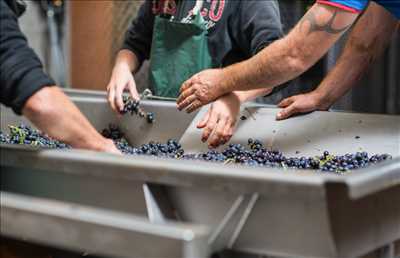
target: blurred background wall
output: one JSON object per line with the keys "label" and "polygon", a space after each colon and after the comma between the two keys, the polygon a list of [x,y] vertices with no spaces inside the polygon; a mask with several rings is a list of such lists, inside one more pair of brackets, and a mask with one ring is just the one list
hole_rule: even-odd
{"label": "blurred background wall", "polygon": [[142,1],[137,0],[133,1],[69,1],[71,22],[70,30],[71,34],[70,42],[71,46],[71,85],[76,88],[99,89],[105,89],[111,74],[111,72],[116,54],[118,52],[124,38],[125,32],[132,20],[135,16]]}
{"label": "blurred background wall", "polygon": [[[42,12],[39,5],[32,1],[27,1],[28,7],[24,15],[20,18],[19,22],[21,30],[28,36],[30,45],[36,52],[39,56],[42,61],[46,61],[46,53],[45,55],[47,43],[46,36],[46,31],[47,25],[46,27],[45,21],[42,17]],[[33,23],[36,26],[32,26]]]}
{"label": "blurred background wall", "polygon": [[[96,0],[64,1],[58,0],[63,3],[63,18],[60,27],[60,44],[64,57],[64,67],[65,81],[61,84],[66,87],[89,89],[104,90],[108,82],[116,53],[121,45],[126,30],[134,17],[143,0],[111,1]],[[400,114],[400,31],[393,40],[392,44],[385,54],[371,69],[357,86],[334,106],[335,109],[350,110],[364,112]],[[51,61],[51,48],[48,19],[39,1],[28,1],[28,10],[21,19],[21,27],[30,40],[30,44],[38,53],[50,74],[55,78],[54,65]],[[266,99],[257,100],[269,103],[276,103],[284,97],[311,90],[317,86],[324,76],[334,65],[340,53],[344,40],[341,41],[329,53],[325,58],[304,75],[290,83],[287,87],[280,92]],[[280,0],[282,22],[283,22],[286,34],[300,18],[308,7],[314,1],[302,1]],[[143,89],[147,87],[147,72],[148,66],[146,63],[136,78],[139,88]]]}

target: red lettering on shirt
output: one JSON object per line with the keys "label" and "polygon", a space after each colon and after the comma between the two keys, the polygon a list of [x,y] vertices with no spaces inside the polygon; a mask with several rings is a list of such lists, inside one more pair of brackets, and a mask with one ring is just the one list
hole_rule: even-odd
{"label": "red lettering on shirt", "polygon": [[209,9],[205,8],[201,11],[201,16],[204,17],[206,17],[208,14],[208,10]]}
{"label": "red lettering on shirt", "polygon": [[[215,22],[218,22],[221,18],[224,10],[225,4],[225,0],[212,0],[211,6],[209,14],[210,21],[211,20]],[[217,6],[218,4],[218,8],[217,10]]]}
{"label": "red lettering on shirt", "polygon": [[176,0],[153,0],[152,3],[152,11],[154,15],[163,14],[175,15],[175,14],[177,10],[177,5],[175,1]]}

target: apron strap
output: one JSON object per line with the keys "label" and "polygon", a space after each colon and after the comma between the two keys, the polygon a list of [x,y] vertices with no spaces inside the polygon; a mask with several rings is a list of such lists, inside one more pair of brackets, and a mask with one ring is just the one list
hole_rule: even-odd
{"label": "apron strap", "polygon": [[193,12],[194,17],[195,16],[199,14],[200,14],[201,8],[203,7],[204,1],[205,0],[197,0],[196,3],[196,4],[192,12]]}
{"label": "apron strap", "polygon": [[184,23],[189,23],[192,19],[193,16],[195,16],[199,15],[204,3],[204,0],[196,0],[196,2],[195,6],[192,11],[187,17],[183,18],[181,22]]}

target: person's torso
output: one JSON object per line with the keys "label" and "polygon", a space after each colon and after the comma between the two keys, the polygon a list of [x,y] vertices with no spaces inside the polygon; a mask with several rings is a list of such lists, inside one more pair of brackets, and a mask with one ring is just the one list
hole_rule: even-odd
{"label": "person's torso", "polygon": [[26,8],[26,3],[22,0],[4,0],[11,10],[19,17],[25,12]]}
{"label": "person's torso", "polygon": [[[240,49],[236,43],[233,34],[236,33],[232,31],[232,19],[235,12],[237,13],[241,1],[235,0],[204,0],[203,6],[200,12],[205,21],[208,32],[208,39],[210,55],[211,55],[214,66],[226,66],[249,58],[250,56]],[[165,0],[154,0],[152,6],[152,11],[154,15],[164,15],[173,16],[175,21],[179,21],[191,15],[196,3],[196,0],[169,0],[165,6]]]}

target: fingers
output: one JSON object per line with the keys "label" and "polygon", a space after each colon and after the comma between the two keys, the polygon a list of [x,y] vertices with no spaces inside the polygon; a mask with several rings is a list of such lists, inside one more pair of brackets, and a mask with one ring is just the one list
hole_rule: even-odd
{"label": "fingers", "polygon": [[[185,108],[192,103],[189,100],[195,100],[196,98],[194,94],[195,90],[193,87],[191,87],[182,92],[178,98],[177,102],[179,111],[180,110],[182,110]],[[190,97],[194,97],[194,99],[193,98],[189,99]]]}
{"label": "fingers", "polygon": [[124,87],[122,87],[119,85],[117,85],[115,92],[115,105],[117,108],[120,113],[124,108],[123,95],[123,93]]}
{"label": "fingers", "polygon": [[294,97],[290,97],[288,98],[287,98],[281,101],[278,105],[279,108],[284,108],[288,106],[294,102]]}
{"label": "fingers", "polygon": [[178,105],[178,109],[181,110],[185,108],[186,107],[188,107],[197,100],[196,96],[194,95],[190,95],[179,104]]}
{"label": "fingers", "polygon": [[296,98],[296,96],[292,96],[281,101],[278,105],[279,108],[285,108],[279,112],[278,113],[276,116],[276,119],[279,120],[283,120],[288,118],[296,112],[295,104]]}
{"label": "fingers", "polygon": [[106,149],[103,151],[113,154],[122,155],[121,151],[117,150],[119,149],[117,148],[112,140],[107,140],[104,148]]}
{"label": "fingers", "polygon": [[233,130],[235,123],[231,122],[228,118],[228,120],[219,120],[218,122],[218,126],[220,123],[222,128],[224,125],[224,128],[219,131],[216,128],[216,131],[214,135],[217,135],[216,138],[210,141],[210,145],[215,148],[221,145],[227,144],[233,135]]}
{"label": "fingers", "polygon": [[204,142],[206,142],[209,138],[211,134],[216,126],[218,121],[218,115],[214,114],[216,113],[211,112],[209,116],[209,118],[205,127],[203,131],[202,138],[201,140]]}
{"label": "fingers", "polygon": [[136,84],[134,80],[134,79],[130,81],[129,80],[128,86],[129,92],[131,96],[134,100],[139,101],[140,99],[140,97],[137,91]]}
{"label": "fingers", "polygon": [[283,120],[288,118],[294,114],[297,113],[297,109],[295,105],[293,104],[291,104],[291,105],[284,109],[280,111],[277,115],[276,119],[279,120]]}
{"label": "fingers", "polygon": [[225,139],[224,138],[224,131],[226,126],[227,120],[225,117],[220,117],[220,119],[219,119],[212,135],[209,141],[209,147],[215,148],[219,146],[220,144],[224,144]]}
{"label": "fingers", "polygon": [[228,142],[231,138],[233,134],[236,122],[236,120],[233,120],[228,117],[217,114],[210,109],[209,111],[199,124],[198,127],[203,126],[205,127],[203,131],[202,138],[203,143],[207,141],[210,148],[215,148]]}
{"label": "fingers", "polygon": [[197,128],[200,129],[204,128],[207,124],[208,121],[210,117],[210,115],[212,112],[212,105],[199,123],[198,122]]}
{"label": "fingers", "polygon": [[202,103],[200,101],[196,99],[193,103],[189,105],[187,109],[186,108],[187,113],[191,113],[195,111],[202,106]]}
{"label": "fingers", "polygon": [[108,97],[108,101],[111,107],[115,112],[119,113],[115,105],[115,100],[114,102],[115,96],[115,91],[113,85],[111,85],[107,88],[109,88]]}
{"label": "fingers", "polygon": [[192,86],[194,79],[194,75],[193,77],[189,79],[183,83],[180,89],[180,94],[181,94]]}
{"label": "fingers", "polygon": [[123,88],[120,90],[117,83],[116,83],[114,79],[111,79],[111,80],[107,87],[108,95],[108,101],[111,107],[116,113],[120,114],[120,110],[124,109],[123,108],[124,104],[123,105],[122,94]]}
{"label": "fingers", "polygon": [[274,88],[270,88],[266,89],[266,90],[264,94],[267,95],[271,94],[273,92]]}
{"label": "fingers", "polygon": [[230,121],[228,120],[225,127],[224,134],[224,139],[223,143],[226,144],[224,143],[230,142],[228,141],[232,138],[236,121]]}
{"label": "fingers", "polygon": [[107,87],[108,93],[108,101],[112,109],[119,114],[120,114],[124,107],[123,94],[125,88],[128,88],[129,92],[133,99],[138,100],[140,99],[139,95],[137,91],[135,81],[134,83],[133,77],[132,79],[126,82],[120,82],[112,80]]}

